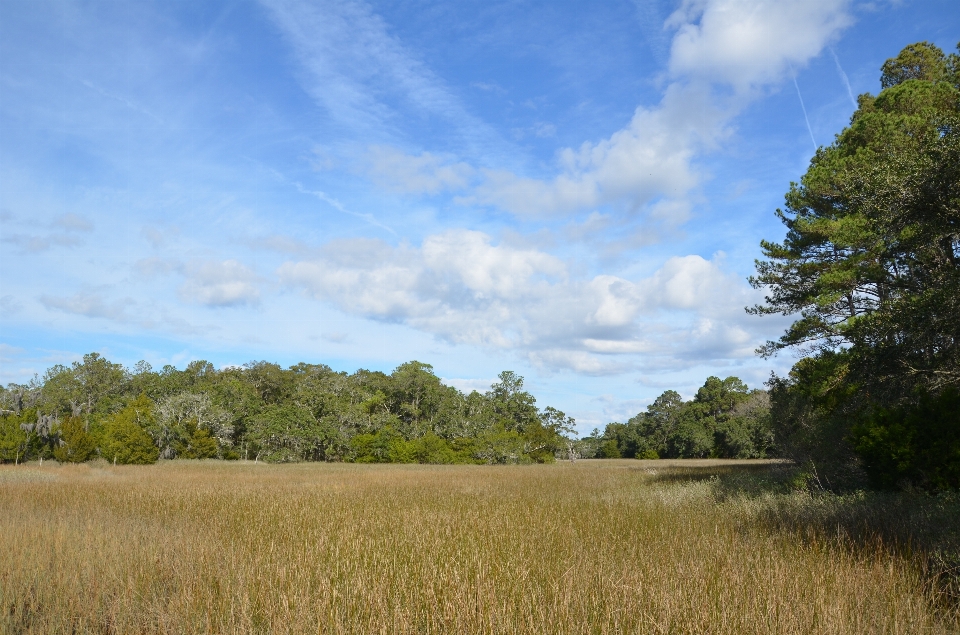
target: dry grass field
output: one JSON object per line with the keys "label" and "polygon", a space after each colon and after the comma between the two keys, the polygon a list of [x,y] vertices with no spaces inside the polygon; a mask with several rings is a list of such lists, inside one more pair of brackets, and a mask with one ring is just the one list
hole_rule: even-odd
{"label": "dry grass field", "polygon": [[500,633],[960,633],[960,615],[942,571],[930,567],[932,546],[956,538],[960,506],[956,498],[927,499],[913,504],[907,496],[816,497],[788,490],[786,466],[743,462],[652,462],[625,460],[510,467],[318,464],[276,465],[217,462],[166,462],[153,466],[55,465],[0,466],[0,631],[7,633]]}

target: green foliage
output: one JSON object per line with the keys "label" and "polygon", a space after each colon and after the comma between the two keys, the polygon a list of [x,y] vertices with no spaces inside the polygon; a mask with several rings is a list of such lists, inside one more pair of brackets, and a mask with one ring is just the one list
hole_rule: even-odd
{"label": "green foliage", "polygon": [[626,423],[612,423],[607,425],[602,436],[598,436],[594,456],[602,458],[701,458],[710,456],[724,458],[759,458],[769,456],[774,452],[769,403],[769,397],[765,391],[751,391],[739,378],[731,377],[721,380],[716,377],[709,377],[691,402],[685,402],[677,392],[669,390],[660,395],[645,411],[632,418]]}
{"label": "green foliage", "polygon": [[623,458],[616,438],[611,438],[601,443],[597,456],[600,458]]}
{"label": "green foliage", "polygon": [[766,261],[757,261],[757,274],[750,282],[769,292],[765,303],[750,310],[755,313],[799,314],[799,318],[777,342],[769,342],[762,352],[768,355],[789,346],[807,346],[816,351],[850,350],[850,377],[887,405],[895,405],[922,388],[936,392],[946,386],[960,383],[960,270],[960,92],[946,57],[931,44],[915,44],[884,65],[884,90],[877,96],[863,95],[849,125],[830,146],[819,150],[799,184],[793,184],[786,197],[786,211],[776,211],[788,230],[784,243],[762,242]]}
{"label": "green foliage", "polygon": [[[301,363],[286,369],[264,361],[218,370],[205,360],[193,361],[183,371],[167,365],[158,372],[145,362],[138,363],[132,372],[95,354],[86,355],[82,363],[51,368],[40,382],[0,389],[0,461],[51,456],[60,443],[58,420],[77,416],[107,461],[152,462],[158,459],[189,458],[253,459],[274,462],[351,460],[364,462],[491,463],[551,462],[566,443],[564,435],[572,433],[574,420],[555,408],[538,409],[535,398],[523,388],[523,378],[506,370],[488,393],[471,392],[468,396],[440,381],[429,364],[414,361],[399,365],[391,374],[361,369],[352,374],[336,372],[326,365]],[[64,438],[65,445],[56,452],[74,457],[78,441]],[[68,437],[85,438],[71,422]]]}
{"label": "green foliage", "polygon": [[[862,95],[850,124],[829,147],[819,149],[804,177],[786,194],[786,210],[776,210],[788,233],[783,243],[762,242],[766,260],[759,261],[751,284],[768,292],[765,303],[749,310],[757,314],[800,315],[777,342],[769,342],[759,352],[767,356],[787,347],[803,347],[811,357],[799,361],[787,379],[776,378],[771,385],[774,420],[785,454],[808,464],[820,485],[833,488],[855,483],[864,469],[876,486],[916,479],[946,487],[951,480],[915,466],[911,448],[918,430],[908,412],[926,411],[923,400],[960,387],[960,203],[960,56],[945,54],[927,41],[911,45],[883,65],[880,95]],[[949,427],[934,427],[944,440],[950,438]]]}
{"label": "green foliage", "polygon": [[936,46],[926,41],[909,45],[903,49],[897,57],[887,60],[881,68],[882,73],[881,86],[887,88],[900,84],[908,80],[920,80],[934,82],[944,78],[947,68],[947,59],[943,52]]}
{"label": "green foliage", "polygon": [[935,397],[925,393],[912,405],[889,409],[879,408],[853,427],[851,437],[852,444],[862,463],[863,468],[873,485],[880,488],[891,489],[906,483],[929,489],[960,489],[960,391],[950,388]]}
{"label": "green foliage", "polygon": [[525,463],[531,462],[524,454],[524,446],[523,437],[515,430],[508,429],[501,423],[479,434],[475,442],[474,456],[481,462],[487,464],[502,464]]}
{"label": "green foliage", "polygon": [[783,453],[803,465],[817,488],[835,490],[858,486],[862,481],[863,475],[853,450],[847,440],[853,423],[861,417],[865,404],[862,389],[848,380],[851,353],[847,351],[833,352],[825,351],[817,355],[802,359],[795,364],[787,378],[775,378],[770,381],[771,415],[775,437]]}
{"label": "green foliage", "polygon": [[155,425],[153,402],[145,395],[141,395],[122,410],[106,419],[101,435],[100,453],[103,458],[111,462],[121,464],[151,464],[156,462],[160,454],[147,430]]}
{"label": "green foliage", "polygon": [[28,443],[28,436],[26,432],[20,428],[21,418],[17,416],[0,416],[0,463],[18,462],[22,460],[26,452]]}
{"label": "green foliage", "polygon": [[294,403],[286,403],[281,405],[270,405],[251,419],[248,429],[248,439],[257,451],[256,457],[271,462],[292,462],[310,460],[322,460],[324,456],[324,446],[330,436],[331,431],[308,410]]}
{"label": "green foliage", "polygon": [[61,462],[79,463],[84,462],[93,457],[96,451],[96,443],[93,437],[88,432],[82,419],[78,417],[69,417],[61,424],[60,433],[60,444],[52,450],[55,459]]}

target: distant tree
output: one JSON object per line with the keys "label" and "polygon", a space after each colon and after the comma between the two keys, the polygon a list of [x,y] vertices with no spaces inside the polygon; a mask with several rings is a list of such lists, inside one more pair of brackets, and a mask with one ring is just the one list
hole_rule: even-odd
{"label": "distant tree", "polygon": [[60,443],[53,450],[53,455],[56,460],[62,463],[83,463],[93,457],[96,451],[96,440],[89,434],[82,418],[72,416],[65,419],[60,426]]}
{"label": "distant tree", "polygon": [[107,418],[103,428],[100,448],[102,457],[107,461],[120,464],[152,464],[158,460],[160,452],[147,430],[156,427],[153,402],[145,395],[141,395],[119,412]]}
{"label": "distant tree", "polygon": [[309,410],[294,404],[268,406],[262,413],[253,417],[249,425],[248,436],[256,451],[255,458],[273,462],[293,462],[309,460],[322,460],[324,456],[324,444],[328,437],[337,433],[329,429],[322,421],[318,421]]}
{"label": "distant tree", "polygon": [[28,445],[28,433],[20,427],[22,422],[21,417],[10,412],[6,415],[0,416],[0,463],[12,462],[17,463],[24,458]]}
{"label": "distant tree", "polygon": [[492,385],[490,390],[487,394],[495,414],[504,428],[522,434],[528,426],[539,421],[536,399],[528,392],[523,390],[524,378],[512,371],[503,371],[498,376],[500,381]]}
{"label": "distant tree", "polygon": [[34,447],[37,451],[37,456],[42,464],[43,459],[52,457],[54,448],[61,444],[59,421],[55,415],[36,412],[36,422],[26,422],[20,424],[21,430],[27,434],[27,454]]}
{"label": "distant tree", "polygon": [[772,447],[772,436],[768,394],[764,391],[751,391],[739,378],[731,377],[721,380],[716,377],[709,377],[691,402],[684,402],[680,394],[672,390],[665,391],[645,410],[624,423],[609,423],[601,436],[595,431],[591,443],[598,458],[700,458],[710,456],[725,458],[755,458],[767,456]]}
{"label": "distant tree", "polygon": [[44,378],[40,405],[46,411],[57,416],[65,416],[84,417],[85,422],[89,425],[91,415],[101,415],[114,411],[121,402],[128,379],[128,374],[122,365],[110,362],[97,353],[83,355],[83,362],[75,362],[69,367],[58,365],[48,370]]}
{"label": "distant tree", "polygon": [[220,455],[232,446],[232,436],[231,415],[214,404],[208,393],[181,393],[167,398],[157,407],[157,416],[148,428],[160,451],[160,457],[166,459],[181,456],[185,458],[210,458]]}

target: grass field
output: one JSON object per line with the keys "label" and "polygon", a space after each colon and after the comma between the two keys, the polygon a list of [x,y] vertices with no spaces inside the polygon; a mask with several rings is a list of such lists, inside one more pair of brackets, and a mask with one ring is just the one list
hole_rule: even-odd
{"label": "grass field", "polygon": [[790,491],[788,465],[753,462],[623,460],[505,467],[319,464],[273,465],[219,462],[164,462],[155,466],[55,465],[0,466],[0,632],[18,633],[960,633],[956,585],[949,568],[960,541],[960,501],[955,497],[865,494],[841,498]]}

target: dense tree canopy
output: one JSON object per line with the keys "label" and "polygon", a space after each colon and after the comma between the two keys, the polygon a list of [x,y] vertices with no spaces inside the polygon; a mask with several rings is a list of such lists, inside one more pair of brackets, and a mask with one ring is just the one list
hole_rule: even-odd
{"label": "dense tree canopy", "polygon": [[[783,336],[760,350],[767,355],[787,347],[798,347],[810,356],[795,367],[790,377],[772,382],[775,416],[784,443],[806,462],[818,461],[839,480],[861,468],[876,481],[889,482],[872,472],[895,463],[876,459],[883,451],[902,455],[902,474],[910,473],[914,482],[925,482],[933,467],[921,469],[912,457],[931,456],[915,444],[935,442],[923,429],[893,436],[879,429],[889,425],[893,411],[905,413],[920,404],[955,420],[957,425],[944,425],[935,443],[954,444],[958,453],[942,455],[940,459],[960,462],[960,420],[927,402],[941,398],[949,401],[960,385],[960,73],[960,55],[947,55],[927,42],[911,45],[883,65],[879,95],[861,94],[850,124],[829,147],[819,148],[801,182],[790,185],[785,209],[776,212],[788,230],[783,243],[763,241],[764,260],[759,261],[751,284],[768,292],[765,303],[748,310],[758,314],[800,315]],[[904,414],[898,419],[923,427],[921,419]]]}
{"label": "dense tree canopy", "polygon": [[583,441],[584,454],[604,458],[759,458],[775,455],[769,412],[769,396],[764,390],[750,390],[739,378],[729,377],[723,380],[710,376],[691,401],[685,402],[677,391],[667,390],[643,411],[624,423],[609,423],[602,434],[598,431]]}
{"label": "dense tree canopy", "polygon": [[455,462],[549,462],[566,444],[562,435],[572,432],[574,420],[552,406],[541,410],[518,374],[505,370],[487,393],[464,393],[441,382],[429,364],[413,361],[398,366],[392,374],[363,370],[350,374],[334,371],[327,366],[302,363],[286,369],[264,361],[218,370],[206,361],[191,362],[183,371],[167,365],[158,372],[142,361],[131,371],[94,353],[69,366],[57,365],[29,384],[0,387],[0,462],[54,457],[66,461],[82,461],[97,456],[116,463],[149,463],[161,458],[243,458],[268,461]]}

